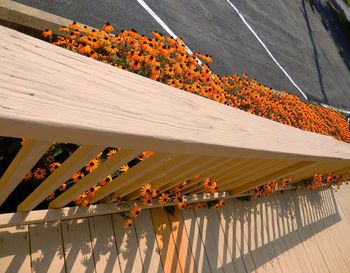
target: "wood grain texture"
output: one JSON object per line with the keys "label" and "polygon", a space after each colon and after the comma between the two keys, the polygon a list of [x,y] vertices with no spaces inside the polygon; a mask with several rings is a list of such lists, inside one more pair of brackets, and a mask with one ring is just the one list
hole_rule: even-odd
{"label": "wood grain texture", "polygon": [[[313,222],[306,204],[305,200],[301,194],[298,197],[300,209],[295,211],[295,216],[297,220],[298,226],[297,230],[300,238],[303,242],[305,249],[309,256],[311,261],[315,261],[312,264],[314,268],[314,271],[319,272],[332,272],[328,267],[322,254],[321,250],[317,241],[313,230],[311,226]],[[287,196],[290,193],[286,193]]]}
{"label": "wood grain texture", "polygon": [[300,159],[305,160],[334,158],[350,159],[350,145],[335,140],[330,137],[304,131],[265,119],[165,85],[85,57],[6,28],[0,27],[0,73],[0,105],[2,109],[0,116],[0,135],[23,137],[45,140],[52,140],[108,147],[145,148],[166,152],[176,152],[216,156],[282,159]]}
{"label": "wood grain texture", "polygon": [[155,234],[163,266],[164,273],[185,273],[181,267],[181,265],[177,251],[176,246],[172,232],[172,228],[169,222],[166,210],[159,208],[151,211],[151,213]]}
{"label": "wood grain texture", "polygon": [[214,265],[212,266],[213,270],[212,271],[210,266],[207,254],[205,250],[205,247],[202,240],[200,229],[197,223],[195,215],[193,210],[183,210],[182,213],[184,223],[186,231],[188,235],[190,246],[192,250],[193,256],[196,263],[198,272],[209,272],[207,273],[216,272],[222,272],[222,270],[216,270]]}
{"label": "wood grain texture", "polygon": [[116,242],[119,260],[122,273],[143,273],[142,262],[139,249],[138,242],[136,235],[136,232],[133,226],[129,229],[125,229],[123,224],[124,220],[120,214],[113,214],[112,217],[113,221],[113,225]]}
{"label": "wood grain texture", "polygon": [[242,235],[242,229],[240,229],[240,216],[236,208],[234,207],[231,199],[225,200],[225,206],[217,210],[220,221],[221,226],[224,231],[224,235],[226,239],[228,247],[232,255],[233,261],[235,263],[243,263],[245,269],[247,273],[255,272],[255,266],[251,254],[248,250],[245,239]]}
{"label": "wood grain texture", "polygon": [[112,215],[102,215],[88,218],[93,252],[96,273],[121,273],[120,263],[118,255],[117,248],[112,220]]}
{"label": "wood grain texture", "polygon": [[0,229],[0,272],[10,273],[15,272],[99,272],[107,273],[118,272],[128,273],[203,272],[240,272],[244,273],[263,272],[339,273],[347,273],[350,265],[350,224],[346,216],[350,206],[349,199],[350,190],[345,187],[335,192],[330,188],[315,192],[310,192],[299,190],[274,194],[271,199],[261,198],[245,202],[234,199],[227,200],[224,208],[175,211],[174,215],[169,214],[162,208],[142,211],[135,221],[134,226],[129,229],[123,228],[123,217],[119,214],[113,214],[98,216],[91,214],[89,218],[25,225]]}
{"label": "wood grain texture", "polygon": [[266,213],[271,224],[269,227],[272,231],[274,240],[278,241],[282,251],[286,252],[286,256],[289,257],[288,262],[292,262],[290,272],[293,272],[293,268],[299,268],[299,272],[314,272],[316,273],[312,265],[314,261],[311,256],[311,253],[306,252],[304,245],[299,236],[298,231],[298,226],[296,220],[296,212],[294,211],[300,209],[298,198],[290,199],[284,194],[275,194],[262,206],[265,206]]}
{"label": "wood grain texture", "polygon": [[314,164],[314,162],[306,162],[302,161],[302,162],[297,163],[290,166],[282,169],[262,176],[258,179],[248,182],[243,185],[239,184],[232,187],[232,185],[228,185],[222,189],[226,190],[230,189],[231,194],[239,194],[252,189],[258,186],[262,185],[267,182],[269,182],[277,178],[289,176],[293,171],[299,170],[308,166],[312,164]]}
{"label": "wood grain texture", "polygon": [[19,273],[32,273],[31,266],[29,239],[28,226],[22,225],[24,226],[9,227],[0,229],[0,271],[6,273],[18,272]]}
{"label": "wood grain texture", "polygon": [[144,273],[164,273],[163,268],[156,239],[150,211],[148,210],[146,211],[142,211],[142,217],[137,217],[134,221],[135,228],[137,237],[139,244],[139,248],[143,266]]}
{"label": "wood grain texture", "polygon": [[241,231],[241,240],[245,243],[244,248],[247,248],[251,255],[257,272],[274,272],[274,265],[272,257],[269,255],[269,251],[266,251],[266,248],[263,248],[260,227],[256,226],[256,223],[254,215],[254,207],[248,202],[243,202],[236,200],[232,200],[233,207],[238,210],[239,218],[239,228]]}
{"label": "wood grain texture", "polygon": [[169,222],[172,233],[175,243],[179,259],[183,272],[190,272],[197,273],[197,266],[195,261],[193,255],[187,232],[185,228],[184,222],[182,217],[182,213],[176,208],[173,215],[168,213]]}
{"label": "wood grain texture", "polygon": [[66,268],[67,273],[73,272],[77,272],[96,273],[95,269],[95,265],[89,225],[87,217],[80,219],[76,219],[63,221],[61,222],[62,234],[65,258]]}
{"label": "wood grain texture", "polygon": [[30,249],[31,253],[32,269],[33,273],[48,273],[46,272],[60,273],[65,272],[65,265],[64,252],[62,242],[62,235],[61,226],[59,222],[48,222],[35,224],[29,226],[30,238]]}
{"label": "wood grain texture", "polygon": [[195,211],[195,215],[197,223],[200,229],[203,243],[204,244],[208,259],[213,272],[221,272],[219,271],[228,272],[236,272],[232,263],[232,259],[226,249],[226,242],[223,235],[220,225],[219,221],[214,222],[210,221],[207,208],[203,208]]}

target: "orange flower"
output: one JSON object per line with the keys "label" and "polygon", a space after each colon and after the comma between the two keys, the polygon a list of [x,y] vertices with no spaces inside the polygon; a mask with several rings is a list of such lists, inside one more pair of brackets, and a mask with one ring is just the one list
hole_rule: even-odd
{"label": "orange flower", "polygon": [[67,186],[67,185],[68,184],[64,183],[60,186],[59,191],[65,191]]}
{"label": "orange flower", "polygon": [[27,181],[31,179],[33,175],[32,171],[30,171],[25,175],[24,180]]}
{"label": "orange flower", "polygon": [[167,203],[169,198],[169,195],[165,193],[161,193],[163,194],[159,197],[159,203],[163,205]]}
{"label": "orange flower", "polygon": [[119,172],[122,172],[123,173],[128,171],[129,169],[129,168],[128,164],[124,164],[123,166],[119,168]]}
{"label": "orange flower", "polygon": [[155,190],[153,190],[152,193],[152,197],[154,198],[158,196],[159,194],[159,190],[157,189]]}
{"label": "orange flower", "polygon": [[55,197],[55,192],[53,192],[45,199],[48,201],[52,201]]}
{"label": "orange flower", "polygon": [[223,199],[219,200],[214,206],[215,208],[219,208],[224,206],[225,203]]}
{"label": "orange flower", "polygon": [[37,180],[41,180],[45,178],[46,174],[46,169],[42,168],[37,168],[34,172],[33,174],[34,176]]}
{"label": "orange flower", "polygon": [[21,144],[22,146],[26,144],[27,142],[28,141],[24,138],[22,138]]}
{"label": "orange flower", "polygon": [[150,196],[145,196],[141,201],[144,206],[146,206],[150,204],[151,204],[152,200],[152,197]]}
{"label": "orange flower", "polygon": [[68,27],[64,26],[62,26],[59,30],[63,32],[69,32],[70,30]]}
{"label": "orange flower", "polygon": [[104,27],[102,27],[105,32],[109,33],[114,31],[114,27],[108,22],[107,22],[102,26]]}
{"label": "orange flower", "polygon": [[48,29],[45,29],[42,33],[42,35],[44,38],[48,38],[52,37],[52,31]]}
{"label": "orange flower", "polygon": [[79,28],[79,24],[78,26],[77,22],[73,21],[70,25],[69,23],[69,27],[74,30],[78,30]]}
{"label": "orange flower", "polygon": [[133,224],[133,220],[131,219],[127,219],[124,223],[124,228],[130,228]]}
{"label": "orange flower", "polygon": [[208,187],[210,193],[212,194],[218,191],[218,187],[216,182],[211,182],[211,186],[209,186],[209,189]]}
{"label": "orange flower", "polygon": [[99,161],[95,159],[91,160],[87,165],[86,163],[86,171],[92,172],[93,171],[98,167],[99,163]]}
{"label": "orange flower", "polygon": [[210,178],[206,178],[204,181],[203,186],[206,190],[207,189],[212,186],[212,183]]}
{"label": "orange flower", "polygon": [[136,71],[140,69],[141,67],[141,63],[139,61],[135,60],[131,61],[133,62],[129,62],[131,63],[129,64],[132,69]]}
{"label": "orange flower", "polygon": [[177,202],[181,202],[183,200],[182,197],[182,193],[181,192],[177,192],[174,197],[174,201]]}
{"label": "orange flower", "polygon": [[110,182],[111,180],[112,182],[112,176],[110,175],[108,176],[104,179],[99,182],[101,183],[99,184],[104,185]]}
{"label": "orange flower", "polygon": [[141,208],[137,207],[133,207],[135,208],[132,208],[130,212],[132,217],[137,217],[141,211]]}
{"label": "orange flower", "polygon": [[110,158],[116,154],[117,153],[117,149],[113,149],[109,150],[109,152],[107,153],[107,157]]}
{"label": "orange flower", "polygon": [[141,196],[143,196],[143,197],[152,195],[152,188],[151,184],[148,184],[144,185],[141,189]]}
{"label": "orange flower", "polygon": [[154,151],[150,150],[146,150],[148,151],[145,151],[140,155],[137,157],[138,159],[142,161],[142,160],[146,159],[154,154]]}
{"label": "orange flower", "polygon": [[85,55],[83,54],[87,55],[91,55],[92,51],[91,46],[88,44],[82,44],[79,49],[79,53]]}
{"label": "orange flower", "polygon": [[75,183],[82,179],[84,177],[84,173],[80,172],[78,172],[72,176],[73,179]]}
{"label": "orange flower", "polygon": [[57,162],[50,164],[50,171],[51,173],[55,171],[55,170],[61,166],[61,163]]}
{"label": "orange flower", "polygon": [[178,208],[181,210],[185,208],[186,206],[186,204],[184,200],[182,200],[182,201],[178,203]]}

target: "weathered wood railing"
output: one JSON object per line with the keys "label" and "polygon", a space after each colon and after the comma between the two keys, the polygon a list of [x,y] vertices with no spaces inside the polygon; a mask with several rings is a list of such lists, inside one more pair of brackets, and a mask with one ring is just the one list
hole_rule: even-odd
{"label": "weathered wood railing", "polygon": [[[350,145],[325,136],[300,130],[259,117],[162,84],[85,57],[0,26],[0,136],[24,137],[28,140],[0,180],[0,204],[5,200],[54,141],[75,143],[83,145],[75,152],[19,205],[18,211],[30,211],[35,207],[105,147],[122,147],[119,152],[50,203],[50,208],[62,208],[80,194],[145,150],[154,150],[155,154],[135,166],[100,189],[91,202],[95,203],[114,193],[129,200],[135,200],[139,194],[139,188],[146,183],[152,183],[154,187],[164,191],[195,175],[217,179],[219,188],[233,195],[241,193],[279,177],[291,176],[296,181],[310,177],[315,173],[332,171],[336,174],[350,171]],[[183,192],[194,194],[202,192],[202,188],[191,185]]]}

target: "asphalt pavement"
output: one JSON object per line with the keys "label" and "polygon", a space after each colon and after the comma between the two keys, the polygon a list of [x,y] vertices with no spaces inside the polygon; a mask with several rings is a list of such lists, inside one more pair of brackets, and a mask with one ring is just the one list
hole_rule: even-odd
{"label": "asphalt pavement", "polygon": [[[333,12],[329,7],[330,0],[295,0],[291,1],[283,0],[230,0],[238,9],[255,32],[261,39],[266,47],[294,82],[307,96],[312,101],[324,103],[350,110],[350,43],[345,38]],[[286,90],[301,97],[299,91],[272,58],[226,0],[144,0],[151,10],[178,36],[183,38],[187,46],[193,51],[212,55],[214,59],[212,70],[219,74],[233,74],[248,73],[251,78],[255,78],[263,84],[278,90]],[[20,0],[15,1],[98,28],[107,21],[116,26],[117,30],[132,28],[143,34],[149,35],[154,30],[167,34],[164,29],[144,7],[136,0]]]}

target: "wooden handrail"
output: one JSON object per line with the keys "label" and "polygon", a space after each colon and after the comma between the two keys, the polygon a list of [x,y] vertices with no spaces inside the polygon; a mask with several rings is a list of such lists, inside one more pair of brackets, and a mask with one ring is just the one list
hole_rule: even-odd
{"label": "wooden handrail", "polygon": [[[52,143],[56,141],[86,145],[94,151],[108,147],[120,147],[121,151],[130,150],[133,158],[137,153],[147,150],[155,150],[153,159],[143,161],[128,175],[122,176],[100,191],[92,200],[97,201],[116,191],[132,200],[138,196],[137,191],[142,184],[141,177],[147,177],[152,182],[147,173],[152,172],[154,183],[164,190],[175,186],[180,182],[201,173],[217,176],[219,185],[221,180],[224,189],[237,194],[262,184],[265,178],[271,179],[275,173],[282,177],[292,172],[297,174],[298,179],[306,178],[317,171],[348,170],[350,166],[350,145],[327,136],[304,131],[235,109],[187,92],[182,91],[157,82],[74,53],[64,49],[7,28],[0,26],[0,136],[22,137],[43,143]],[[127,155],[122,161],[117,158],[109,159],[99,167],[95,174],[86,176],[82,182],[75,185],[51,203],[50,207],[61,207],[73,200],[77,195],[98,182],[130,159]],[[19,210],[28,211],[45,198],[48,193],[59,186],[58,177],[71,177],[62,169],[60,173],[46,179],[43,183],[45,187],[38,188],[20,205]],[[70,173],[79,169],[79,159],[87,160],[83,154],[60,167]],[[238,165],[227,166],[228,174],[220,172],[220,167],[211,168],[211,164],[220,166],[220,158],[228,162],[238,161]],[[172,168],[168,160],[182,154],[189,163],[185,165],[179,162]],[[20,182],[18,177],[9,175],[5,178],[14,183],[11,189]],[[1,197],[1,185],[6,185],[5,181],[0,182],[0,201],[9,195],[9,191]],[[202,192],[198,187],[190,187],[190,193]],[[25,166],[24,170],[30,170],[35,160],[29,160],[31,166]],[[303,166],[299,171],[299,162]],[[244,160],[248,160],[250,165],[246,164]]]}

